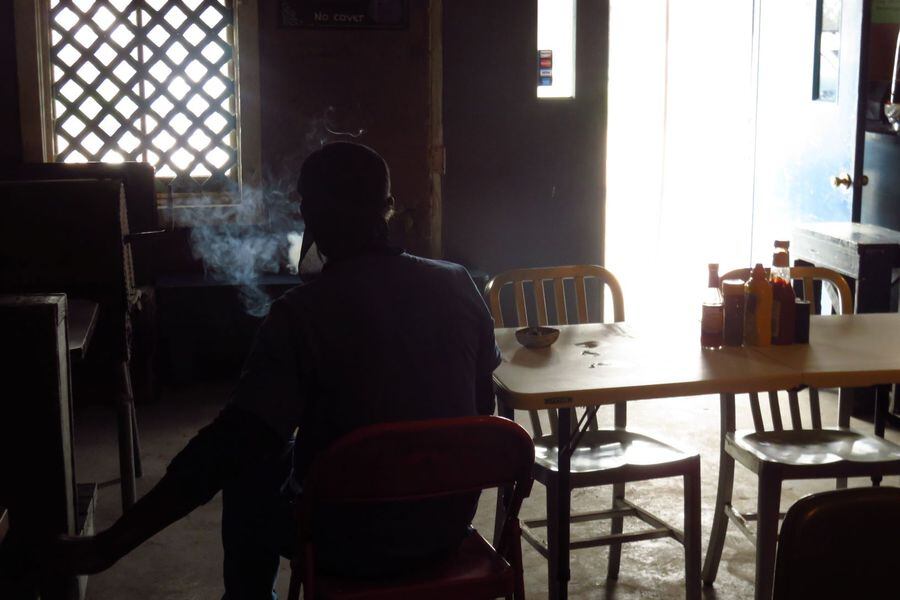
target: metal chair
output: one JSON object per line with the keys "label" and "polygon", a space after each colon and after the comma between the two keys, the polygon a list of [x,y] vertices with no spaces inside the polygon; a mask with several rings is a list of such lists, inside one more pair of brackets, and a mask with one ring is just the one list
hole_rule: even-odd
{"label": "metal chair", "polygon": [[[317,457],[306,477],[299,512],[300,549],[293,561],[289,599],[298,600],[302,586],[304,598],[350,599],[427,598],[431,600],[454,600],[460,598],[524,598],[524,590],[518,510],[531,488],[534,447],[528,434],[514,422],[498,417],[478,416],[371,425],[346,435]],[[318,506],[338,505],[350,510],[375,503],[441,498],[501,486],[513,486],[513,501],[504,521],[499,542],[495,549],[474,530],[450,556],[403,575],[373,579],[346,579],[317,572],[316,541],[311,534]]]}
{"label": "metal chair", "polygon": [[[721,433],[719,479],[714,519],[702,574],[704,584],[711,585],[716,577],[729,520],[756,545],[756,598],[770,598],[772,589],[782,483],[792,479],[837,479],[839,488],[846,486],[846,478],[863,476],[878,479],[883,475],[900,474],[900,447],[881,438],[849,429],[849,405],[842,402],[837,427],[823,427],[817,389],[808,389],[810,421],[807,427],[803,425],[798,390],[787,391],[790,422],[783,420],[778,390],[768,392],[769,426],[764,420],[758,393],[750,393],[749,397],[754,429],[736,431],[735,394],[721,394]],[[853,312],[849,288],[839,273],[822,268],[794,267],[790,271],[793,279],[802,283],[805,293],[811,296],[815,280],[831,282],[838,295],[836,305],[843,312]],[[756,513],[741,513],[732,504],[735,460],[758,475],[759,485]],[[721,279],[749,278],[749,268],[726,273]],[[750,526],[750,521],[757,521],[755,535]]]}
{"label": "metal chair", "polygon": [[825,600],[853,598],[884,599],[897,597],[897,587],[893,575],[895,567],[896,540],[900,538],[900,488],[886,488],[868,487],[817,493],[804,497],[788,509],[780,534],[775,570],[774,600],[809,598]]}
{"label": "metal chair", "polygon": [[[669,445],[626,428],[627,403],[616,403],[614,407],[614,429],[599,429],[596,408],[585,410],[578,420],[584,424],[582,437],[573,452],[570,489],[612,485],[612,509],[571,515],[570,522],[611,519],[611,534],[571,541],[569,549],[610,546],[607,578],[614,579],[618,577],[622,544],[670,536],[684,545],[687,594],[689,598],[700,598],[700,455],[685,453]],[[520,326],[549,324],[548,307],[554,308],[557,324],[589,322],[589,300],[595,300],[602,314],[604,289],[611,293],[614,321],[624,321],[624,303],[621,287],[612,273],[599,266],[564,266],[514,270],[497,275],[485,286],[489,306],[497,327],[506,327],[501,294],[505,287],[512,286],[516,310],[516,325]],[[530,412],[536,450],[535,478],[547,487],[547,518],[523,521],[523,537],[551,562],[556,560],[553,549],[558,538],[555,500],[559,483],[556,438],[558,419],[556,410],[547,410],[550,434],[545,434],[538,411]],[[625,498],[625,483],[667,477],[684,477],[684,531],[679,530]],[[623,534],[624,517],[636,517],[648,525],[650,529]],[[567,303],[572,303],[572,293],[566,294],[567,288],[574,288],[575,319],[570,319]],[[585,281],[596,280],[600,293],[590,295]],[[540,539],[532,530],[539,527],[547,527],[547,541]],[[526,300],[526,288],[530,288],[534,301],[531,308]],[[553,287],[549,303],[545,286]],[[502,514],[502,507],[498,498],[498,514]]]}

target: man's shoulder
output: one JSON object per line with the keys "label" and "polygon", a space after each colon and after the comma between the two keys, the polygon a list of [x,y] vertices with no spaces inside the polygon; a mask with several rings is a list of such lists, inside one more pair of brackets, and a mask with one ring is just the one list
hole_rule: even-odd
{"label": "man's shoulder", "polygon": [[456,263],[444,260],[434,259],[427,258],[407,253],[403,253],[400,258],[404,259],[425,269],[431,269],[437,271],[442,271],[459,275],[464,274],[468,275],[468,271],[463,266]]}

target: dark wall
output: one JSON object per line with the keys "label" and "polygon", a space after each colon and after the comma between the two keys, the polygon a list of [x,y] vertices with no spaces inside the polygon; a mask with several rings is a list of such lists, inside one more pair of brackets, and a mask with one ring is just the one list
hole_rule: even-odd
{"label": "dark wall", "polygon": [[[453,0],[444,3],[444,126],[447,151],[447,172],[444,185],[443,232],[445,256],[492,272],[516,266],[602,261],[602,248],[608,13],[606,0],[587,0],[579,3],[577,99],[538,101],[535,96],[535,3],[512,0]],[[276,0],[260,0],[261,131],[263,168],[269,179],[292,184],[303,158],[324,139],[348,139],[327,131],[364,132],[358,139],[383,153],[392,167],[395,193],[401,213],[395,225],[398,241],[416,252],[427,253],[432,215],[427,157],[429,104],[428,2],[412,2],[408,29],[396,31],[282,29]],[[0,3],[0,72],[8,83],[0,88],[0,160],[21,160],[15,54],[11,3]],[[173,265],[184,249],[176,243]]]}
{"label": "dark wall", "polygon": [[0,88],[0,161],[12,161],[19,162],[22,158],[22,150],[18,100],[18,93],[15,42],[12,2],[0,2],[0,75],[4,83]]}
{"label": "dark wall", "polygon": [[429,71],[427,2],[410,2],[409,28],[404,30],[320,30],[285,28],[278,25],[278,3],[272,0],[260,0],[260,50],[263,166],[271,177],[295,180],[304,157],[324,140],[355,139],[348,136],[335,135],[328,130],[361,134],[356,140],[368,144],[383,154],[392,170],[393,192],[400,210],[396,225],[399,242],[418,252],[426,252],[430,217],[428,162]]}
{"label": "dark wall", "polygon": [[444,132],[447,151],[447,167],[443,198],[443,237],[446,257],[494,274],[508,268],[583,263],[602,263],[607,63],[608,49],[608,1],[584,0],[578,3],[576,99],[536,99],[536,3],[513,0],[453,0],[444,3]]}
{"label": "dark wall", "polygon": [[[401,211],[396,225],[398,241],[417,251],[426,251],[431,216],[427,156],[429,100],[428,43],[428,14],[426,2],[412,2],[408,28],[401,30],[319,30],[282,28],[278,21],[278,1],[259,0],[259,37],[262,155],[265,184],[294,185],[303,158],[325,140],[350,139],[327,131],[362,133],[357,139],[378,149],[391,164],[395,196]],[[0,73],[6,83],[0,87],[0,160],[21,160],[21,147],[12,2],[0,2]],[[182,244],[174,241],[177,247],[170,254],[173,267],[183,271]]]}

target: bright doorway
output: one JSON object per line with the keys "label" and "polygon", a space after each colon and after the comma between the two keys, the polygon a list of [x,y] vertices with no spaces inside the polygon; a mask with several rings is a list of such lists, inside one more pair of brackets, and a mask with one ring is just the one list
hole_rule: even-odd
{"label": "bright doorway", "polygon": [[620,278],[625,294],[628,320],[646,320],[668,315],[700,317],[700,299],[706,285],[707,263],[718,262],[722,271],[749,265],[752,231],[754,98],[752,72],[753,0],[611,0],[608,140],[605,253],[607,266]]}

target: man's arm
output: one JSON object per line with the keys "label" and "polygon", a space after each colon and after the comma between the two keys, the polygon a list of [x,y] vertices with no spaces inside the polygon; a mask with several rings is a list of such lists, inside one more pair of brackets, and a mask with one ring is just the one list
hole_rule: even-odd
{"label": "man's arm", "polygon": [[212,423],[202,429],[172,461],[161,481],[132,507],[110,528],[93,537],[62,537],[49,553],[55,570],[70,573],[95,573],[107,568],[149,538],[211,499],[224,487],[267,462],[281,459],[299,418],[302,403],[299,394],[299,359],[295,350],[295,335],[288,309],[280,302],[276,302],[259,331],[232,400]]}
{"label": "man's arm", "polygon": [[56,570],[69,573],[90,574],[105,570],[142,543],[214,497],[217,492],[247,471],[267,462],[280,459],[286,449],[285,440],[253,414],[233,405],[228,405],[211,424],[203,428],[171,462],[165,477],[108,529],[92,537],[62,537],[51,551],[51,560]]}
{"label": "man's arm", "polygon": [[492,374],[502,361],[500,350],[496,343],[494,332],[494,322],[483,300],[479,297],[479,304],[484,313],[476,376],[476,404],[479,414],[492,415],[495,410],[495,389]]}

